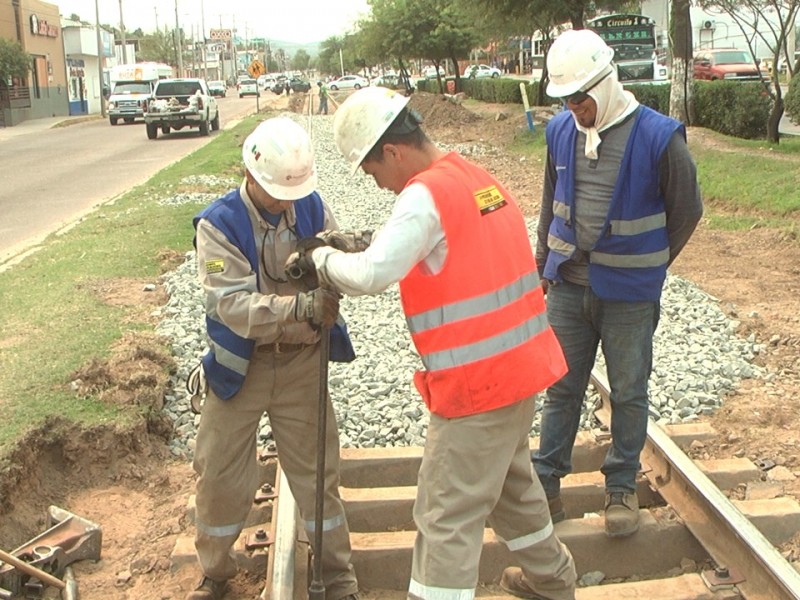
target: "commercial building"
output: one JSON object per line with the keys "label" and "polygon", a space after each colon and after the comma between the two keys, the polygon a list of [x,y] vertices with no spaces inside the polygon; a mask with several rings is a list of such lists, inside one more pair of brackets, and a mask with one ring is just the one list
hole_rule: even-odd
{"label": "commercial building", "polygon": [[38,0],[0,0],[0,37],[18,42],[32,58],[30,70],[26,78],[0,81],[0,126],[11,126],[28,119],[64,115],[69,115],[69,95],[67,87],[65,50],[58,6]]}

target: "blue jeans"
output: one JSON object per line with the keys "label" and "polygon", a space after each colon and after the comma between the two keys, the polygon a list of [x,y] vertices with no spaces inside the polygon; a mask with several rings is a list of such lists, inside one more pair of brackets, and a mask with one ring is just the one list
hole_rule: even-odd
{"label": "blue jeans", "polygon": [[635,479],[640,466],[639,456],[645,442],[648,417],[648,381],[652,367],[652,342],[660,314],[660,302],[634,302],[606,301],[596,297],[591,288],[560,281],[547,290],[548,318],[566,357],[568,372],[563,378],[548,388],[542,411],[540,446],[532,458],[535,470],[549,499],[559,494],[561,478],[572,471],[571,457],[587,386],[600,341],[607,366],[612,413],[611,426],[612,443],[601,470],[605,477],[606,491],[631,493],[636,490]]}

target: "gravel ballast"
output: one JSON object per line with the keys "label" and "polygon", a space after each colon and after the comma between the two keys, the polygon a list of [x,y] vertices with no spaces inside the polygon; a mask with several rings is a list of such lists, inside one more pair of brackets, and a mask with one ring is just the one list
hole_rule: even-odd
{"label": "gravel ballast", "polygon": [[[329,387],[339,424],[342,447],[423,446],[429,415],[412,383],[413,372],[422,366],[410,340],[400,306],[397,284],[380,295],[343,299],[341,306],[358,358],[350,364],[330,363]],[[650,413],[657,422],[672,424],[691,421],[716,410],[741,379],[766,376],[752,361],[765,348],[751,336],[745,339],[736,335],[738,323],[726,317],[716,300],[685,279],[669,275],[664,287],[660,321],[654,344],[654,366],[650,381]],[[184,382],[207,349],[204,318],[204,300],[197,276],[194,252],[187,252],[185,262],[162,278],[170,300],[160,311],[157,332],[169,339],[177,367],[163,409],[174,425],[175,435],[170,447],[174,456],[191,458],[199,416],[191,412]],[[320,193],[331,206],[341,229],[376,229],[387,219],[394,201],[394,194],[377,188],[373,180],[360,172],[353,177],[332,142],[331,117],[311,117]],[[198,211],[219,195],[205,193],[185,193],[157,200],[163,205],[197,204]],[[237,187],[238,182],[211,177],[194,177],[191,183],[218,189]],[[588,392],[580,427],[595,426],[591,413],[594,396]],[[271,430],[266,415],[262,420],[259,433],[262,444],[271,441]],[[472,144],[468,147],[447,147],[473,157],[485,150]],[[533,243],[536,222],[528,222],[529,235]],[[539,435],[538,410],[531,434]],[[602,353],[598,354],[598,364],[602,364]]]}

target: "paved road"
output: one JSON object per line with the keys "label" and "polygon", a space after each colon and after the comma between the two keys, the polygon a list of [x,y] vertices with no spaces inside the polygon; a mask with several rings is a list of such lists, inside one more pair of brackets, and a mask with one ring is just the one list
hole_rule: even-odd
{"label": "paved road", "polygon": [[[209,142],[217,132],[208,137],[199,136],[196,129],[187,129],[164,136],[160,134],[156,141],[148,140],[142,123],[111,125],[106,119],[58,118],[29,120],[17,126],[0,129],[0,215],[0,267],[33,247],[49,234],[74,221],[100,204],[114,198],[147,180],[160,170]],[[240,99],[231,94],[219,100],[222,128],[230,127],[244,116],[255,112],[256,100],[251,97]]]}

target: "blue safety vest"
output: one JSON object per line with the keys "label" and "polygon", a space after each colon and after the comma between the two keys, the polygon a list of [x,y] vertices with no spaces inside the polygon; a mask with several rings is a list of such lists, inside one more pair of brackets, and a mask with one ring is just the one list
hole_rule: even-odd
{"label": "blue safety vest", "polygon": [[[659,162],[674,132],[678,131],[685,137],[685,128],[681,123],[643,106],[638,109],[627,144],[601,235],[589,254],[589,282],[593,291],[602,299],[625,301],[658,301],[670,256],[664,199],[659,186]],[[575,208],[575,149],[577,132],[571,112],[563,112],[555,116],[546,127],[546,139],[557,173],[553,206],[553,216],[548,235],[548,254],[544,269],[544,278],[560,282],[559,266],[574,255],[578,247],[574,220]]]}
{"label": "blue safety vest", "polygon": [[[202,360],[206,378],[215,394],[222,399],[229,399],[239,391],[244,381],[255,344],[254,340],[239,336],[221,322],[211,317],[207,309],[206,320],[207,331],[211,342],[211,348]],[[217,200],[193,218],[195,230],[200,219],[206,219],[246,256],[256,277],[257,287],[252,292],[258,291],[259,267],[257,247],[249,215],[238,188]],[[310,237],[323,230],[325,219],[324,208],[318,192],[313,193],[294,202],[297,235],[301,238]],[[331,331],[330,360],[337,362],[349,362],[355,359],[355,355],[344,320],[340,317]]]}

